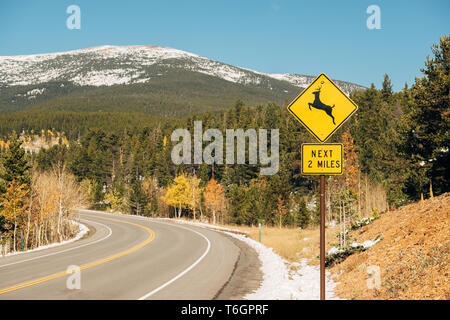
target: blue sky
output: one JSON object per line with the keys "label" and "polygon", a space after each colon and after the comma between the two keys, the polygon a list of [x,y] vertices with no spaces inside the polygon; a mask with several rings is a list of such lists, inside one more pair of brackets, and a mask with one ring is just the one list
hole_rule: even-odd
{"label": "blue sky", "polygon": [[[191,52],[226,63],[269,73],[294,73],[314,75],[324,72],[332,78],[349,81],[368,86],[373,83],[380,88],[384,73],[389,73],[396,91],[401,90],[406,82],[412,85],[415,76],[419,76],[427,55],[431,54],[430,46],[442,36],[450,33],[450,0],[393,0],[387,1],[371,0],[311,1],[253,0],[228,1],[214,0],[201,1],[145,0],[110,1],[58,0],[48,1],[0,0],[0,55],[16,55],[63,51],[101,45],[130,45],[151,44],[171,47]],[[81,30],[69,30],[66,26],[66,8],[73,3],[81,8]],[[367,7],[374,4],[381,8],[381,30],[370,30],[366,27]]]}

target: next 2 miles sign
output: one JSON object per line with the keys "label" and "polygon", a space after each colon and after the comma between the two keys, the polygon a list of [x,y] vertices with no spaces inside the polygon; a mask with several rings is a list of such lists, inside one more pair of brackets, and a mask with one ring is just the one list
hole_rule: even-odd
{"label": "next 2 miles sign", "polygon": [[341,175],[343,171],[343,148],[342,144],[312,144],[306,143],[302,145],[302,174],[307,175]]}

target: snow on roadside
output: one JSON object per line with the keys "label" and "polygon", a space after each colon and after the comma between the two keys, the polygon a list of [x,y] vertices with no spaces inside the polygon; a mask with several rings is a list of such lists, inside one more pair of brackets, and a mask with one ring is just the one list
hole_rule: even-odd
{"label": "snow on roadside", "polygon": [[[303,259],[298,263],[290,263],[274,252],[272,248],[269,248],[258,242],[245,236],[228,233],[231,236],[245,242],[257,252],[262,265],[261,269],[263,273],[263,281],[259,289],[245,296],[244,299],[253,300],[316,300],[320,299],[320,270],[318,266],[311,266],[307,264],[307,260]],[[326,299],[339,299],[333,293],[337,283],[327,277],[326,282]]]}
{"label": "snow on roadside", "polygon": [[[226,228],[204,223],[189,221],[179,219],[159,218],[163,220],[175,221],[179,223],[183,223],[216,230],[224,233],[244,242],[254,249],[258,254],[261,264],[261,270],[263,274],[263,280],[259,289],[245,296],[244,299],[251,300],[320,300],[320,270],[319,266],[312,266],[308,265],[307,260],[303,259],[298,263],[290,263],[274,252],[272,248],[269,248],[258,242],[244,235],[229,232],[225,229],[242,232],[239,230]],[[333,294],[337,283],[329,278],[330,274],[327,270],[326,289],[326,299],[340,299]]]}
{"label": "snow on roadside", "polygon": [[71,239],[60,242],[54,243],[47,245],[37,247],[37,248],[25,251],[21,251],[9,253],[3,256],[1,254],[0,257],[4,257],[16,255],[42,250],[59,246],[74,242],[82,238],[89,230],[89,228],[85,225],[81,223],[71,220],[71,223],[76,224],[79,226],[79,231],[75,237]]}

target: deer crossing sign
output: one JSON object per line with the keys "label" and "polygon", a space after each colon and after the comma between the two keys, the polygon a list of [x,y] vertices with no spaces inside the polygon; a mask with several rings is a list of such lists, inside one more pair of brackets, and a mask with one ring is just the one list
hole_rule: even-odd
{"label": "deer crossing sign", "polygon": [[324,142],[341,127],[346,120],[355,113],[358,107],[345,93],[341,91],[337,85],[322,72],[312,83],[291,102],[287,108],[292,115],[305,126],[312,135],[321,142]]}

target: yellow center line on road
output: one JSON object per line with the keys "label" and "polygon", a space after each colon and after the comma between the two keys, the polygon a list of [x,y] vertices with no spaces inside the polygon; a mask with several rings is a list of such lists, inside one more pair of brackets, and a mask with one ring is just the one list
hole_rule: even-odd
{"label": "yellow center line on road", "polygon": [[[154,231],[147,227],[131,222],[118,219],[108,218],[103,217],[95,216],[97,218],[125,223],[132,225],[137,226],[144,229],[149,232],[149,237],[143,242],[132,248],[109,257],[80,266],[80,270],[84,270],[93,267],[110,261],[121,257],[136,251],[143,247],[155,239],[155,235]],[[71,274],[66,271],[61,272],[44,277],[34,280],[3,289],[0,289],[0,295],[34,285],[41,283]]]}

